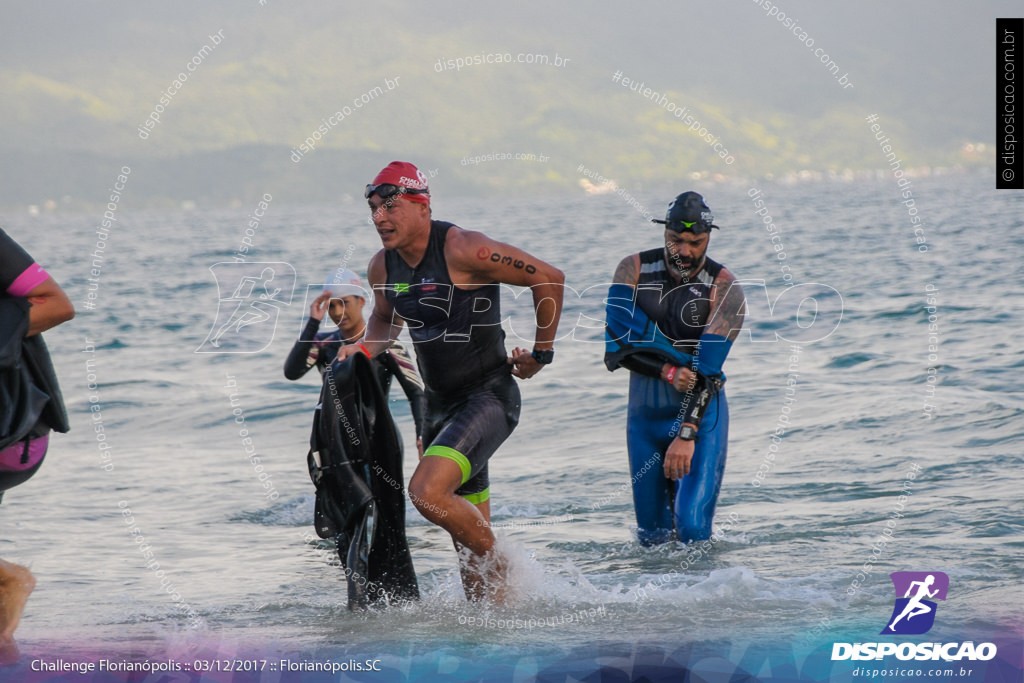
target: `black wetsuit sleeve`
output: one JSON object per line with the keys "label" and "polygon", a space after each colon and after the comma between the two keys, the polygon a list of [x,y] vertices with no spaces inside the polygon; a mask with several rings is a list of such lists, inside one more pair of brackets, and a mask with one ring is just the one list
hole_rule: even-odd
{"label": "black wetsuit sleeve", "polygon": [[[706,378],[699,373],[695,373],[696,377],[694,386],[691,391],[684,393],[684,398],[680,410],[683,424],[690,424],[698,428],[709,403],[712,390],[717,389],[714,385],[716,380]],[[633,372],[657,379],[661,378],[661,369],[666,361],[655,355],[644,353],[633,353],[619,360],[619,365]]]}
{"label": "black wetsuit sleeve", "polygon": [[320,320],[310,317],[304,330],[290,352],[284,364],[284,376],[290,380],[297,380],[306,374],[316,363],[316,358],[311,356],[314,349],[314,338],[320,326]]}
{"label": "black wetsuit sleeve", "polygon": [[719,378],[708,377],[696,372],[695,384],[692,390],[686,394],[680,412],[682,425],[692,425],[699,430],[703,417],[712,397],[712,393],[717,393],[722,388],[722,382]]}
{"label": "black wetsuit sleeve", "polygon": [[27,270],[35,263],[32,257],[0,228],[0,293],[6,293],[9,287]]}
{"label": "black wetsuit sleeve", "polygon": [[661,371],[665,362],[660,357],[650,354],[639,352],[625,356],[618,362],[619,366],[623,367],[632,372],[636,372],[643,375],[658,379],[661,379]]}
{"label": "black wetsuit sleeve", "polygon": [[408,374],[416,372],[412,370],[407,370],[401,366],[390,350],[382,354],[386,367],[398,381],[409,400],[411,412],[414,420],[417,437],[422,435],[426,403],[425,394],[421,382],[417,382],[418,374],[415,379]]}
{"label": "black wetsuit sleeve", "polygon": [[690,424],[699,427],[705,410],[710,399],[710,394],[707,383],[704,377],[699,374],[695,374],[695,381],[692,391],[686,393],[680,412],[683,424]]}

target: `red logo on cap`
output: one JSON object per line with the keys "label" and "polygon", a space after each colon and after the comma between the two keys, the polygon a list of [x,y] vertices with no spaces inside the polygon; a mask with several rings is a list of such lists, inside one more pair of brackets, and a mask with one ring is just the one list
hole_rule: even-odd
{"label": "red logo on cap", "polygon": [[411,189],[424,190],[428,189],[426,175],[414,165],[408,162],[394,161],[379,172],[373,181],[373,185],[390,184],[403,186]]}

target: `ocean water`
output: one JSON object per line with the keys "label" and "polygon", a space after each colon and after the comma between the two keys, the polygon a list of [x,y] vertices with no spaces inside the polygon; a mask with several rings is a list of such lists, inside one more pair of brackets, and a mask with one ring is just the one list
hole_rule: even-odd
{"label": "ocean water", "polygon": [[[99,277],[89,271],[97,243],[97,215],[2,215],[2,226],[62,283],[79,310],[75,320],[46,333],[74,428],[53,438],[46,464],[30,482],[7,493],[0,509],[0,557],[29,566],[39,580],[17,633],[22,655],[14,673],[40,657],[210,660],[240,656],[310,660],[380,659],[387,672],[365,680],[515,678],[613,663],[629,678],[631,662],[702,662],[712,671],[722,659],[754,672],[779,663],[815,661],[820,679],[850,680],[852,663],[826,661],[833,642],[875,641],[894,607],[890,571],[942,571],[951,583],[928,640],[998,640],[1001,660],[1019,658],[1024,622],[1021,582],[1024,577],[1024,400],[1020,336],[1024,314],[1024,194],[994,191],[988,176],[951,175],[917,179],[914,194],[925,241],[920,244],[893,180],[757,185],[784,244],[781,258],[752,202],[749,183],[699,186],[719,220],[708,252],[742,281],[751,313],[725,367],[731,414],[729,454],[711,546],[642,548],[636,541],[625,453],[626,372],[604,370],[600,328],[606,284],[623,255],[659,245],[660,232],[618,195],[492,200],[437,197],[434,215],[517,245],[563,269],[570,287],[553,365],[524,383],[521,425],[491,461],[493,521],[512,562],[517,596],[510,607],[468,604],[463,597],[449,538],[408,506],[408,533],[424,599],[413,606],[352,614],[346,610],[345,580],[329,544],[312,538],[313,490],[304,465],[318,380],[285,381],[281,366],[308,313],[309,288],[344,261],[360,273],[379,244],[360,203],[307,207],[271,205],[252,237],[247,262],[287,263],[294,271],[275,265],[282,294],[264,307],[277,322],[254,324],[219,351],[204,343],[240,270],[210,268],[235,256],[252,210],[123,211],[103,244]],[[510,289],[504,298],[510,347],[532,343],[529,301]],[[391,405],[407,444],[414,441],[408,405],[396,384]],[[672,193],[636,192],[637,200],[659,215]],[[262,460],[259,473],[245,453],[243,427]],[[406,451],[406,481],[417,458]],[[279,681],[266,670],[250,679]]]}

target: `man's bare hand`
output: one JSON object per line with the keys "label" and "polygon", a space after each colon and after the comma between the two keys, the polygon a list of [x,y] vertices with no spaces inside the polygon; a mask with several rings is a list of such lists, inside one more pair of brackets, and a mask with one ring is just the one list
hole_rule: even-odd
{"label": "man's bare hand", "polygon": [[665,475],[668,479],[677,480],[690,472],[695,445],[694,441],[674,438],[666,453],[664,469]]}
{"label": "man's bare hand", "polygon": [[695,385],[696,374],[688,368],[681,366],[676,367],[669,364],[664,364],[662,371],[662,379],[667,381],[667,375],[671,368],[675,367],[675,372],[671,383],[674,389],[684,393],[693,389]]}
{"label": "man's bare hand", "polygon": [[513,365],[512,374],[521,379],[527,379],[535,375],[544,366],[535,360],[530,351],[516,347],[508,361],[509,364]]}

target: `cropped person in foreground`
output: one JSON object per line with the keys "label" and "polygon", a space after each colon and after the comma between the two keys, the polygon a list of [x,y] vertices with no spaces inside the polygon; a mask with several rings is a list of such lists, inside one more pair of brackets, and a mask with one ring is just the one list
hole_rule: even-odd
{"label": "cropped person in foreground", "polygon": [[[73,318],[75,310],[65,293],[49,274],[10,237],[0,229],[0,372],[0,500],[6,491],[26,481],[38,471],[47,451],[50,431],[68,432],[69,426],[58,383],[41,333]],[[0,660],[16,655],[13,635],[28,597],[35,585],[35,580],[28,568],[0,560]]]}

